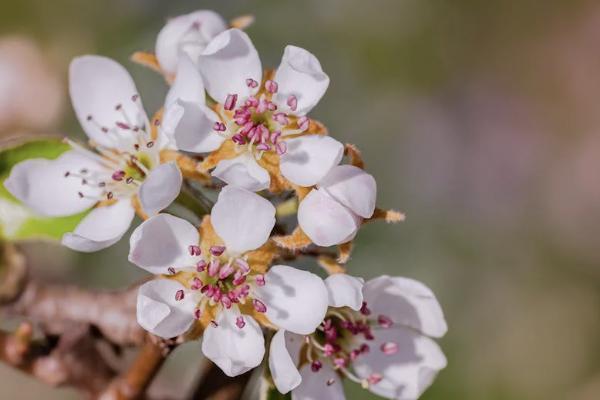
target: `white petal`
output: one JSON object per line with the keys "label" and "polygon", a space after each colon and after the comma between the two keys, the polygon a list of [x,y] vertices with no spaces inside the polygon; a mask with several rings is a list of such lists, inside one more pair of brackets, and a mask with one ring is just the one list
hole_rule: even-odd
{"label": "white petal", "polygon": [[202,350],[205,356],[219,366],[225,374],[231,377],[242,374],[259,365],[264,357],[265,349],[263,333],[257,322],[251,316],[243,315],[245,326],[240,329],[236,324],[237,318],[241,315],[235,307],[229,310],[225,309],[220,312],[216,321],[218,326],[209,325],[204,332]]}
{"label": "white petal", "polygon": [[262,68],[259,56],[255,48],[247,34],[238,29],[229,29],[216,36],[206,47],[199,57],[199,68],[203,76],[206,88],[211,97],[221,104],[225,102],[227,95],[232,94],[238,94],[238,101],[243,101],[247,96],[256,91],[247,86],[246,79],[253,79],[258,82],[262,82]]}
{"label": "white petal", "polygon": [[346,274],[334,274],[325,279],[325,283],[327,287],[329,295],[329,306],[338,308],[341,307],[349,307],[357,311],[362,307],[363,297],[362,291],[364,280],[361,278],[354,277]]}
{"label": "white petal", "polygon": [[218,149],[225,139],[214,131],[214,123],[219,120],[217,115],[207,107],[199,106],[193,103],[179,100],[166,108],[161,126],[161,132],[174,143],[176,149],[186,151],[197,153],[211,152]]}
{"label": "white petal", "polygon": [[201,10],[188,14],[179,16],[172,19],[162,28],[158,35],[155,50],[157,58],[162,69],[169,74],[174,74],[177,69],[181,55],[184,54],[196,61],[198,55],[205,47],[210,40],[219,33],[227,29],[226,22],[215,12],[208,10]]}
{"label": "white petal", "polygon": [[299,385],[301,381],[301,377],[296,365],[291,356],[286,345],[286,330],[279,330],[273,337],[271,341],[269,356],[269,368],[274,382],[277,389],[280,393],[285,394]]}
{"label": "white petal", "polygon": [[[176,337],[186,332],[191,326],[194,321],[194,312],[196,304],[190,292],[186,292],[185,287],[180,283],[174,280],[160,278],[155,280],[144,283],[138,290],[137,305],[137,320],[140,326],[153,334],[166,339]],[[176,300],[176,294],[179,290],[183,290],[185,294],[182,300]]]}
{"label": "white petal", "polygon": [[417,330],[428,336],[437,337],[443,336],[447,330],[447,325],[440,305],[433,292],[420,282],[409,278],[382,276],[371,280],[366,283],[363,290],[364,298],[372,312],[388,316],[395,324],[409,327]]}
{"label": "white petal", "polygon": [[[447,363],[444,355],[437,344],[429,338],[407,328],[375,330],[375,340],[367,342],[371,350],[358,357],[353,363],[356,374],[361,378],[365,379],[372,374],[381,374],[383,378],[379,383],[370,386],[369,390],[376,394],[390,399],[409,400],[416,400],[429,387],[439,370],[443,369]],[[396,354],[386,355],[380,349],[383,344],[391,342],[397,344],[399,349]]]}
{"label": "white petal", "polygon": [[325,191],[335,199],[363,218],[367,218],[371,217],[375,209],[377,189],[375,180],[372,176],[361,169],[351,165],[340,165],[333,168],[324,178],[319,184],[319,188]]}
{"label": "white petal", "polygon": [[255,289],[256,297],[263,301],[267,307],[266,315],[270,321],[279,327],[297,334],[308,334],[313,332],[322,322],[328,307],[328,292],[323,280],[315,274],[284,265],[275,265],[269,269],[265,277],[266,285]]}
{"label": "white petal", "polygon": [[170,162],[162,164],[151,170],[139,189],[139,198],[143,209],[150,217],[167,207],[176,199],[180,192],[182,181],[182,175],[176,163]]}
{"label": "white petal", "polygon": [[65,234],[62,239],[62,244],[74,250],[85,252],[91,252],[106,248],[119,241],[128,229],[135,214],[134,210],[129,199],[124,199],[112,205],[97,207],[90,212],[78,225],[72,233]]}
{"label": "white petal", "polygon": [[193,266],[193,259],[188,250],[189,245],[198,245],[199,241],[198,230],[191,224],[185,220],[168,214],[160,214],[147,220],[135,229],[130,238],[129,261],[154,274],[167,273],[169,267],[185,267]]}
{"label": "white petal", "polygon": [[211,222],[216,232],[225,243],[228,253],[239,254],[259,248],[267,241],[275,223],[275,208],[269,201],[252,192],[233,186],[227,186],[221,190],[216,203],[211,210]]}
{"label": "white petal", "polygon": [[303,199],[298,208],[298,222],[300,227],[315,244],[326,247],[346,242],[352,239],[356,234],[361,222],[360,218],[351,211],[333,199],[326,193],[320,190],[313,190]]}
{"label": "white petal", "polygon": [[46,216],[61,216],[72,215],[83,211],[93,206],[98,201],[88,197],[80,198],[78,192],[84,192],[92,197],[99,193],[98,189],[91,186],[82,186],[80,179],[71,176],[65,177],[67,171],[79,173],[80,169],[97,170],[101,168],[98,164],[74,151],[67,151],[55,160],[39,159],[32,159],[21,162],[14,166],[4,184],[7,190],[36,213]]}
{"label": "white petal", "polygon": [[292,400],[345,400],[345,396],[344,391],[340,377],[333,369],[328,362],[324,362],[322,368],[317,372],[313,372],[309,364],[305,365],[300,371],[302,379],[302,383],[297,388],[292,391]]}
{"label": "white petal", "polygon": [[[71,63],[69,77],[69,87],[72,104],[79,121],[89,138],[100,144],[110,147],[115,147],[117,142],[112,139],[116,133],[102,133],[101,126],[110,129],[115,128],[117,122],[127,122],[122,114],[125,113],[130,121],[130,124],[142,127],[147,119],[140,100],[133,101],[132,96],[137,95],[138,91],[131,77],[124,67],[112,59],[92,55],[75,58]],[[131,135],[130,131],[122,131],[119,135]],[[120,110],[115,109],[117,105],[121,106]],[[88,120],[89,116],[93,116],[93,120]]]}
{"label": "white petal", "polygon": [[[330,81],[328,76],[323,71],[318,59],[312,54],[306,50],[295,46],[288,45],[285,49],[281,63],[276,72],[274,79],[279,85],[278,91],[275,98],[276,103],[285,111],[297,115],[305,115],[317,104],[326,91]],[[286,100],[292,95],[296,96],[297,100],[297,107],[296,111],[290,110]]]}
{"label": "white petal", "polygon": [[216,177],[229,184],[244,188],[255,192],[269,188],[270,184],[270,176],[268,172],[258,164],[252,155],[245,153],[232,159],[222,160],[218,163],[217,167],[212,171],[211,175]]}
{"label": "white petal", "polygon": [[280,168],[283,176],[293,183],[306,187],[315,185],[335,166],[341,161],[344,151],[344,146],[336,140],[328,136],[316,135],[307,135],[292,139],[285,140],[287,147],[287,152],[281,156]]}
{"label": "white petal", "polygon": [[192,103],[199,106],[205,106],[205,90],[201,75],[197,68],[190,58],[186,55],[181,56],[177,69],[177,74],[176,78],[168,92],[164,105],[166,109],[179,100]]}

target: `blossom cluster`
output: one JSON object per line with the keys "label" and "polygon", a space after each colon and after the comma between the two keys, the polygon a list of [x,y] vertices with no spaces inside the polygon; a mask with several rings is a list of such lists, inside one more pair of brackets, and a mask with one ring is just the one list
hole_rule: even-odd
{"label": "blossom cluster", "polygon": [[[353,241],[363,223],[380,219],[395,223],[402,215],[376,207],[376,179],[365,170],[358,148],[332,139],[324,124],[308,116],[327,90],[330,80],[315,55],[300,47],[287,45],[278,68],[264,70],[254,45],[244,29],[248,19],[237,19],[230,26],[216,13],[204,10],[171,19],[157,36],[155,53],[135,53],[133,60],[157,70],[170,85],[163,107],[149,119],[131,76],[120,63],[104,57],[88,55],[74,59],[69,70],[69,89],[74,111],[89,141],[86,146],[66,138],[72,149],[55,159],[30,159],[17,164],[4,184],[11,194],[42,216],[62,216],[86,213],[76,228],[63,236],[62,244],[77,251],[93,252],[115,244],[126,234],[136,215],[143,221],[130,236],[129,261],[156,276],[139,287],[136,319],[150,333],[163,339],[202,339],[202,353],[231,377],[263,365],[267,379],[283,394],[290,392],[293,399],[344,399],[342,379],[352,380],[374,393],[389,399],[417,399],[447,362],[435,340],[446,333],[446,324],[437,297],[423,284],[408,278],[383,276],[367,281],[345,273]],[[196,199],[205,192],[216,191],[216,200],[197,225],[171,211],[185,191]],[[282,264],[287,261],[312,254],[329,275],[326,279],[303,268]],[[332,245],[339,250],[337,258],[323,249]]]}

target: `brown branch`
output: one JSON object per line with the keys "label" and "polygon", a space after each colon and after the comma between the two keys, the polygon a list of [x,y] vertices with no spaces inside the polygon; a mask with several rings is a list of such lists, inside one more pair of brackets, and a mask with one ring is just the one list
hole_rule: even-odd
{"label": "brown branch", "polygon": [[241,397],[250,379],[252,371],[232,378],[225,375],[218,366],[211,362],[207,362],[202,375],[197,386],[189,400],[204,400],[209,398],[212,400],[239,400]]}
{"label": "brown branch", "polygon": [[57,344],[53,345],[46,340],[31,341],[31,327],[25,323],[13,334],[0,331],[0,360],[8,365],[34,377],[51,386],[72,386],[92,397],[108,384],[115,374],[113,370],[105,361],[97,346],[96,341],[85,328],[73,328],[60,337]]}
{"label": "brown branch", "polygon": [[65,332],[65,325],[76,323],[91,325],[97,328],[103,336],[113,343],[120,345],[135,345],[143,343],[145,334],[143,330],[137,323],[135,313],[137,287],[115,292],[91,291],[71,286],[46,284],[32,280],[26,284],[23,293],[12,303],[7,305],[3,308],[10,314],[26,318],[32,321],[40,323],[48,333],[59,334]]}
{"label": "brown branch", "polygon": [[144,398],[147,389],[167,358],[175,346],[171,345],[163,341],[155,339],[149,339],[140,350],[136,358],[126,371],[114,380],[106,390],[99,396],[99,400],[135,400]]}

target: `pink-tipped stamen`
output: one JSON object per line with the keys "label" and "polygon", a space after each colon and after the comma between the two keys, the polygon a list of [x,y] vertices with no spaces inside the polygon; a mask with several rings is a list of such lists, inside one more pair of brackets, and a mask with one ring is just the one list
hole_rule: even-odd
{"label": "pink-tipped stamen", "polygon": [[384,354],[388,355],[392,355],[397,353],[399,349],[399,347],[397,343],[393,342],[385,342],[387,343],[383,343],[380,347],[380,349]]}
{"label": "pink-tipped stamen", "polygon": [[261,301],[257,299],[254,299],[253,302],[253,306],[257,312],[264,313],[267,311],[267,308],[265,304]]}
{"label": "pink-tipped stamen", "polygon": [[273,94],[277,92],[278,90],[278,83],[272,80],[267,80],[265,83],[265,88],[269,93]]}
{"label": "pink-tipped stamen", "polygon": [[297,107],[297,99],[295,95],[290,95],[287,99],[287,100],[286,104],[289,106],[292,111],[296,111]]}
{"label": "pink-tipped stamen", "polygon": [[237,94],[231,94],[227,95],[224,105],[224,109],[229,111],[234,109],[237,101]]}

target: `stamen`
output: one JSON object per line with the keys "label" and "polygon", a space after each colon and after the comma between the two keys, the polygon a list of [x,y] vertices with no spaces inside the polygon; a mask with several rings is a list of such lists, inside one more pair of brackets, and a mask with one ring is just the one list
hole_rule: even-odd
{"label": "stamen", "polygon": [[239,329],[243,329],[246,324],[244,319],[243,316],[238,316],[236,319],[236,325]]}
{"label": "stamen", "polygon": [[278,90],[278,83],[272,80],[267,80],[265,83],[265,87],[268,92],[272,94],[276,93]]}
{"label": "stamen", "polygon": [[201,260],[196,264],[196,268],[197,272],[203,272],[206,268],[207,264],[205,260]]}
{"label": "stamen", "polygon": [[267,308],[265,304],[261,301],[257,299],[254,299],[253,301],[253,305],[256,311],[261,313],[265,313],[267,310]]}
{"label": "stamen", "polygon": [[222,132],[226,130],[226,127],[224,123],[220,122],[215,122],[213,126],[213,128],[215,131]]}
{"label": "stamen", "polygon": [[399,347],[397,343],[393,342],[386,342],[381,345],[380,349],[384,354],[388,355],[392,355],[397,353],[399,349]]}
{"label": "stamen", "polygon": [[202,314],[202,313],[201,309],[197,308],[194,311],[194,317],[197,321],[198,320],[201,318]]}
{"label": "stamen", "polygon": [[183,300],[185,295],[183,290],[178,290],[175,295],[175,299],[176,301],[180,301]]}
{"label": "stamen", "polygon": [[367,303],[365,302],[363,302],[361,307],[360,309],[360,313],[366,316],[370,315],[371,313],[370,309],[367,307]]}
{"label": "stamen", "polygon": [[208,275],[212,277],[216,276],[218,272],[220,265],[220,261],[217,259],[215,259],[211,261],[208,268]]}
{"label": "stamen", "polygon": [[246,79],[246,83],[248,87],[253,88],[254,88],[258,87],[259,83],[255,80],[251,78],[247,78],[249,79]]}
{"label": "stamen", "polygon": [[211,246],[210,251],[210,252],[212,255],[217,257],[222,255],[226,249],[226,247],[224,246]]}
{"label": "stamen", "polygon": [[258,286],[264,286],[266,282],[265,281],[265,276],[262,274],[255,276],[255,281]]}
{"label": "stamen", "polygon": [[277,154],[281,156],[287,152],[287,144],[284,142],[282,141],[278,143],[275,146]]}
{"label": "stamen", "polygon": [[176,271],[174,267],[170,267],[169,266],[168,271],[171,275],[175,275],[176,273]]}
{"label": "stamen", "polygon": [[292,111],[296,111],[297,107],[297,99],[295,95],[290,95],[287,100],[287,104],[290,108]]}
{"label": "stamen", "polygon": [[378,324],[383,328],[389,328],[393,325],[393,321],[388,317],[384,315],[379,315],[378,318]]}
{"label": "stamen", "polygon": [[125,171],[121,170],[117,170],[119,171],[115,171],[112,175],[112,179],[116,181],[122,181],[126,174]]}
{"label": "stamen", "polygon": [[224,104],[224,109],[229,111],[235,108],[235,105],[237,101],[237,94],[229,94],[228,96],[227,94],[226,100]]}
{"label": "stamen", "polygon": [[193,290],[198,290],[203,286],[203,282],[197,277],[194,277],[192,281],[191,288]]}
{"label": "stamen", "polygon": [[297,121],[298,126],[301,131],[305,131],[308,130],[310,123],[310,121],[308,117],[304,116],[300,118]]}
{"label": "stamen", "polygon": [[322,363],[318,360],[316,360],[311,363],[311,370],[316,373],[317,372],[322,368]]}
{"label": "stamen", "polygon": [[190,245],[188,248],[189,254],[192,256],[200,256],[201,254],[201,250],[199,246],[197,245]]}
{"label": "stamen", "polygon": [[384,377],[380,374],[376,373],[372,373],[367,379],[368,383],[372,385],[379,383],[383,378]]}

